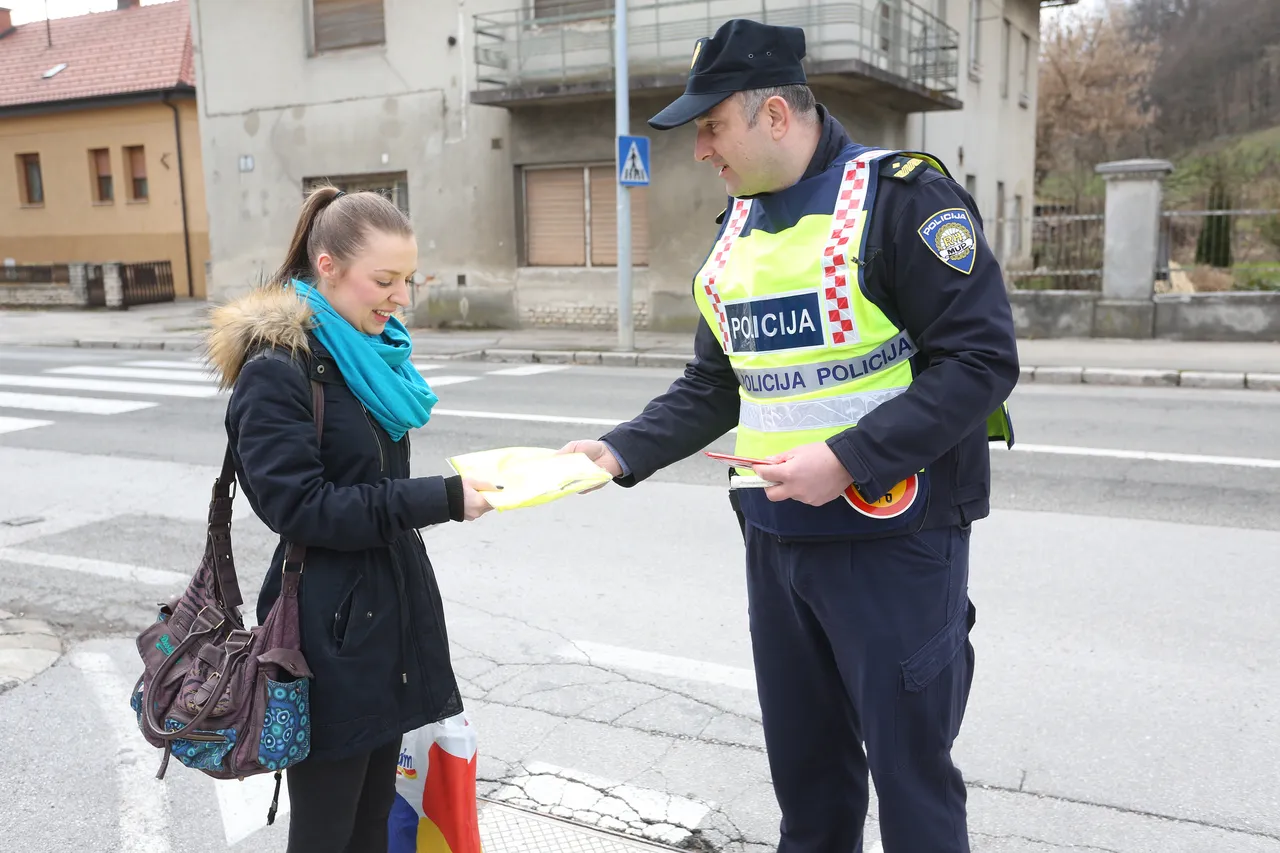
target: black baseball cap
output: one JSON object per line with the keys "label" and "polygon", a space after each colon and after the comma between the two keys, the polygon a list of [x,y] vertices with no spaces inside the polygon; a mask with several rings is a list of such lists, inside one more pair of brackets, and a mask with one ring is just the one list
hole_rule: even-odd
{"label": "black baseball cap", "polygon": [[695,46],[685,91],[681,96],[647,122],[657,130],[668,130],[692,121],[737,92],[763,88],[808,83],[801,61],[806,55],[804,30],[797,27],[768,25],[746,19],[732,19],[723,24],[712,37],[699,39]]}

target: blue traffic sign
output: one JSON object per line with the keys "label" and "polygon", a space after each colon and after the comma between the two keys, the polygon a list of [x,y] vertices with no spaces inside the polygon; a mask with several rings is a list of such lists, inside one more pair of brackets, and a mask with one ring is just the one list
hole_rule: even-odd
{"label": "blue traffic sign", "polygon": [[650,182],[650,159],[649,138],[641,136],[618,136],[617,141],[617,155],[618,183],[623,186],[648,186]]}

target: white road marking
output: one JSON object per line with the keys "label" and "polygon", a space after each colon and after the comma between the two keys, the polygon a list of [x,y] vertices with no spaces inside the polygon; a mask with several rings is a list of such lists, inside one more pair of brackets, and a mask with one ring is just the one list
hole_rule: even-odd
{"label": "white road marking", "polygon": [[529,376],[552,372],[561,371],[567,369],[571,365],[535,365],[537,364],[487,371],[487,375],[504,376]]}
{"label": "white road marking", "polygon": [[429,371],[439,369],[445,366],[440,364],[435,364],[414,362],[413,366],[420,371]]}
{"label": "white road marking", "polygon": [[[1151,451],[1137,451],[1100,448],[1029,444],[1017,443],[1013,448],[1013,452],[1070,455],[1165,462],[1273,469],[1280,469],[1280,459],[1249,457],[1234,457]],[[617,419],[598,418],[582,416],[534,414],[436,408],[431,414],[468,418],[578,425],[615,426],[623,422]],[[1004,444],[992,443],[992,449],[1005,450]]]}
{"label": "white road marking", "polygon": [[[1012,451],[1020,452],[1084,456],[1193,464],[1205,464],[1226,466],[1280,469],[1280,459],[1219,456],[1150,451],[1139,451],[1097,448],[1028,444],[1015,444]],[[997,449],[1007,449],[1006,445],[997,443],[992,446]]]}
{"label": "white road marking", "polygon": [[604,829],[625,832],[674,845],[684,841],[706,816],[714,805],[650,789],[640,788],[572,769],[534,761],[524,767],[524,772],[514,776],[491,796],[495,801],[508,801],[515,805],[531,805],[538,811],[545,813],[568,810],[578,817],[585,814],[599,819],[586,821]]}
{"label": "white road marking", "polygon": [[[275,784],[274,773],[264,773],[241,780],[213,780],[214,787],[222,819],[226,844],[230,847],[249,837],[267,825],[266,818],[273,794]],[[288,825],[288,821],[283,819],[290,809],[287,780],[282,778],[275,826]]]}
{"label": "white road marking", "polygon": [[219,390],[212,385],[153,383],[74,378],[67,377],[0,374],[0,386],[32,387],[59,390],[73,390],[165,396],[200,398],[218,396]]}
{"label": "white road marking", "polygon": [[67,396],[32,394],[13,392],[0,392],[0,408],[14,408],[56,412],[66,412],[83,414],[110,415],[135,411],[156,406],[153,402]]}
{"label": "white road marking", "polygon": [[528,414],[433,408],[432,414],[468,418],[568,424],[598,425],[605,426],[616,426],[620,421],[614,419],[568,416]]}
{"label": "white road marking", "polygon": [[134,684],[124,678],[106,654],[77,650],[70,655],[71,662],[83,675],[112,735],[116,755],[115,766],[121,853],[168,853],[170,847],[167,835],[168,820],[167,807],[168,794],[163,781],[154,777],[163,754],[144,740],[137,726],[135,715],[127,702]]}
{"label": "white road marking", "polygon": [[634,670],[688,680],[710,683],[752,691],[756,690],[755,670],[586,641],[576,641],[556,651],[558,657],[599,666]]}
{"label": "white road marking", "polygon": [[433,387],[440,387],[474,381],[481,377],[470,375],[434,375],[426,378],[429,386]]}
{"label": "white road marking", "polygon": [[45,374],[91,376],[122,379],[152,379],[210,383],[214,381],[210,375],[201,370],[185,369],[160,369],[77,365],[45,370]]}
{"label": "white road marking", "polygon": [[6,417],[0,417],[0,434],[13,432],[52,425],[54,422],[45,420],[29,419]]}
{"label": "white road marking", "polygon": [[0,560],[77,572],[136,583],[174,588],[181,591],[189,581],[196,568],[193,564],[191,575],[138,566],[93,559],[54,554],[14,547],[0,547]]}
{"label": "white road marking", "polygon": [[169,370],[203,372],[207,371],[202,361],[178,360],[139,360],[124,362],[124,366],[144,368],[156,368]]}

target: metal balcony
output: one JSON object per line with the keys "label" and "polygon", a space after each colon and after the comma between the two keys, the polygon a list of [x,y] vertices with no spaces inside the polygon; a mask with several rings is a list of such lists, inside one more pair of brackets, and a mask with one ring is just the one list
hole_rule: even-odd
{"label": "metal balcony", "polygon": [[[628,7],[628,59],[631,89],[674,94],[684,89],[695,40],[710,35],[729,18],[745,17],[771,24],[803,27],[806,34],[807,55],[805,65],[810,84],[844,90],[901,113],[958,109],[963,105],[956,97],[959,61],[958,36],[946,23],[908,0],[661,0]],[[614,79],[613,0],[535,0],[522,9],[474,15],[476,82],[470,96],[473,103],[508,107],[529,106],[550,101],[612,97]]]}

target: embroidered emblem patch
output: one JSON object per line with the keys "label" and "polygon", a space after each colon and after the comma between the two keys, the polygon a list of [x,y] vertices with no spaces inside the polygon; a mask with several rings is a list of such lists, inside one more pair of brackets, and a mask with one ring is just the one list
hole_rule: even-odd
{"label": "embroidered emblem patch", "polygon": [[960,208],[951,208],[934,213],[917,231],[931,251],[947,265],[967,275],[973,270],[976,254],[976,241],[973,225],[967,210]]}

